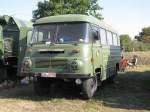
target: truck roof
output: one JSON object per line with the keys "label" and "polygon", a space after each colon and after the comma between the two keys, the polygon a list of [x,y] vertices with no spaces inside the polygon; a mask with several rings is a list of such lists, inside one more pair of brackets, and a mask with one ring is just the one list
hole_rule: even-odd
{"label": "truck roof", "polygon": [[0,25],[4,25],[9,23],[9,21],[14,20],[14,21],[19,29],[22,27],[31,27],[32,29],[32,23],[31,22],[27,22],[16,18],[11,16],[3,15],[5,16],[0,16]]}
{"label": "truck roof", "polygon": [[52,23],[56,23],[71,22],[86,22],[94,24],[106,29],[107,30],[114,32],[118,32],[115,30],[110,26],[103,21],[96,18],[90,15],[75,14],[68,14],[66,15],[62,15],[52,16],[46,17],[36,20],[36,23],[35,21],[34,25],[45,24]]}

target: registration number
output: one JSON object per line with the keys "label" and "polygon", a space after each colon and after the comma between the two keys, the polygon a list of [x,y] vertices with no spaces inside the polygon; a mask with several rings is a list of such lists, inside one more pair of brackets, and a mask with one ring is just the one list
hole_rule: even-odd
{"label": "registration number", "polygon": [[55,78],[56,77],[56,73],[41,73],[41,77],[50,78]]}

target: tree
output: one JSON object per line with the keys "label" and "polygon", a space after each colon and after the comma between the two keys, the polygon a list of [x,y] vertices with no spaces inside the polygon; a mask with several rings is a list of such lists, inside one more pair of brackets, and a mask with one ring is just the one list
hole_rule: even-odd
{"label": "tree", "polygon": [[100,15],[100,11],[103,9],[99,6],[98,1],[99,0],[52,0],[46,1],[46,0],[43,2],[38,2],[38,9],[34,10],[33,13],[33,18],[37,19],[48,16],[60,15],[67,14],[84,14],[88,13],[98,18],[99,19],[103,19],[101,13]]}
{"label": "tree", "polygon": [[150,43],[150,35],[148,36],[143,36],[143,43]]}
{"label": "tree", "polygon": [[124,47],[125,51],[132,51],[133,49],[132,45],[132,41],[129,35],[127,34],[122,34],[124,35],[120,35],[120,38],[121,46]]}
{"label": "tree", "polygon": [[141,41],[145,43],[150,43],[150,27],[145,27],[147,28],[143,28],[142,31],[143,32],[140,32],[138,36],[135,36],[135,38],[139,41]]}

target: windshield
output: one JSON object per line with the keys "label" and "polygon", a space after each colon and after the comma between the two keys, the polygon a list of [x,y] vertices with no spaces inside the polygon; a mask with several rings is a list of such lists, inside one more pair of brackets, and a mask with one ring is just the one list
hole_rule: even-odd
{"label": "windshield", "polygon": [[33,32],[32,39],[32,43],[44,42],[59,43],[65,43],[82,42],[87,43],[89,41],[88,38],[88,23],[58,23],[54,24],[40,25],[35,26]]}

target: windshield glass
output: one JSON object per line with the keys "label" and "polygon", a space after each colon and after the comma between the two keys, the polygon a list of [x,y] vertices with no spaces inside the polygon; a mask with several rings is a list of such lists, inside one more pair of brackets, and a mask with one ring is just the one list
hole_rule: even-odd
{"label": "windshield glass", "polygon": [[88,38],[88,23],[58,23],[54,24],[40,25],[35,26],[33,32],[32,39],[32,43],[44,42],[59,43],[69,43],[80,42],[87,43],[89,41]]}

